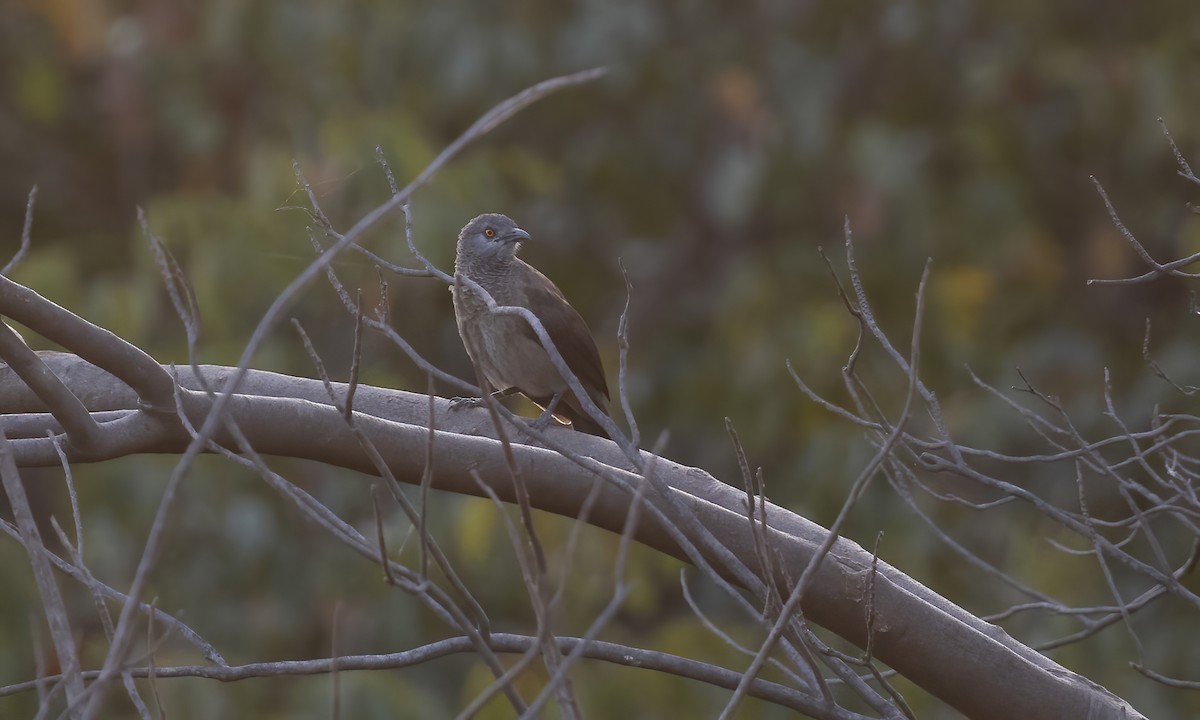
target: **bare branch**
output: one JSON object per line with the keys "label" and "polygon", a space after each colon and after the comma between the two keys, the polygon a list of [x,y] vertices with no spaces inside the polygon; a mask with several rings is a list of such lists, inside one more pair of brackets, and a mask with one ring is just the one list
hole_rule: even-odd
{"label": "bare branch", "polygon": [[[739,673],[713,665],[660,652],[596,640],[585,642],[575,637],[557,637],[555,641],[563,653],[571,653],[579,644],[584,646],[583,657],[629,667],[649,669],[729,689],[735,687],[740,677]],[[228,683],[253,678],[325,674],[331,672],[335,659],[325,659],[252,663],[224,668],[211,666],[158,666],[154,672],[159,679],[182,678],[206,678]],[[335,660],[340,672],[392,669],[415,666],[449,655],[473,652],[473,643],[467,637],[453,637],[403,652],[375,655],[343,655]],[[839,709],[835,715],[817,715],[819,708],[803,696],[780,684],[759,680],[751,688],[750,695],[807,714],[837,720],[870,720],[867,716]],[[491,636],[490,647],[497,652],[520,653],[537,644],[537,638],[506,633],[496,633]],[[0,687],[0,698],[34,690],[37,680]],[[148,668],[129,668],[133,677],[148,677]],[[85,680],[93,680],[99,676],[99,671],[88,671],[82,674]],[[62,676],[48,676],[45,681],[59,681]]]}
{"label": "bare branch", "polygon": [[66,608],[44,553],[45,549],[7,438],[0,429],[0,478],[14,516],[22,543],[30,560],[34,576],[41,598],[60,666],[64,668],[64,683],[69,704],[74,705],[84,693],[84,687],[79,660]]}
{"label": "bare branch", "polygon": [[628,333],[628,323],[632,294],[632,285],[623,262],[618,260],[626,286],[626,302],[619,321],[618,330],[619,363],[618,378],[618,396],[625,415],[626,421],[630,429],[630,444],[635,447],[640,446],[640,432],[629,399],[627,385],[627,362],[629,346]]}
{"label": "bare branch", "polygon": [[1195,184],[1200,185],[1200,179],[1196,176],[1180,151],[1171,135],[1163,118],[1159,116],[1158,121],[1167,140],[1170,146],[1179,168],[1178,174],[1182,177]]}
{"label": "bare branch", "polygon": [[38,190],[37,184],[31,188],[27,200],[19,247],[15,254],[10,260],[0,271],[0,275],[8,276],[23,259],[28,252],[31,244],[31,232],[34,206]]}
{"label": "bare branch", "polygon": [[65,431],[72,446],[84,452],[94,449],[99,441],[99,428],[85,407],[54,373],[49,370],[37,355],[7,323],[0,322],[0,357],[45,404]]}
{"label": "bare branch", "polygon": [[1121,220],[1103,187],[1095,177],[1091,175],[1091,180],[1103,201],[1112,223],[1126,240],[1145,265],[1151,267],[1148,272],[1136,277],[1116,279],[1088,279],[1087,285],[1117,285],[1141,283],[1162,276],[1168,275],[1188,279],[1200,279],[1200,273],[1191,273],[1181,272],[1178,268],[1200,261],[1200,253],[1166,263],[1160,263],[1152,258],[1148,252]]}

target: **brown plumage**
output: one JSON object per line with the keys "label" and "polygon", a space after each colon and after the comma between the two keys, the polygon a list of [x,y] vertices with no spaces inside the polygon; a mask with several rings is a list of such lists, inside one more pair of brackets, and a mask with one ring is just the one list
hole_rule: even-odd
{"label": "brown plumage", "polygon": [[[526,307],[539,319],[560,354],[597,407],[607,415],[609,408],[609,394],[603,366],[588,326],[553,283],[536,269],[515,256],[521,242],[530,236],[505,215],[487,214],[472,219],[459,234],[455,265],[456,272],[473,280],[489,293],[498,305]],[[533,329],[522,316],[490,314],[485,301],[467,287],[452,288],[457,325],[466,350],[496,391],[519,391],[544,408],[559,392],[563,394],[554,414],[571,422],[574,429],[604,437],[608,435],[586,412],[552,362]]]}

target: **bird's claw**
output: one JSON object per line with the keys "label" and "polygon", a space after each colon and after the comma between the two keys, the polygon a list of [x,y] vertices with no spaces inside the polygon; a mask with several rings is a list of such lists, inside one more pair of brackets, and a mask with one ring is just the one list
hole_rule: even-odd
{"label": "bird's claw", "polygon": [[483,399],[478,397],[459,397],[450,398],[449,409],[452,411],[466,408],[481,407],[484,403]]}

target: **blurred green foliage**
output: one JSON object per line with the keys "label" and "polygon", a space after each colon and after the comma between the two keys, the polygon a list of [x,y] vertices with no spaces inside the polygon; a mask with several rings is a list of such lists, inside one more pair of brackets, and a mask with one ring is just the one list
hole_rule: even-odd
{"label": "blurred green foliage", "polygon": [[[1078,413],[1087,431],[1101,412],[1102,367],[1112,368],[1117,406],[1137,423],[1170,394],[1139,361],[1144,319],[1155,319],[1155,351],[1170,372],[1193,370],[1197,347],[1185,286],[1167,281],[1133,288],[1086,288],[1085,279],[1141,273],[1137,260],[1111,225],[1088,177],[1102,181],[1128,224],[1160,260],[1200,251],[1200,225],[1183,205],[1196,191],[1181,181],[1155,118],[1164,117],[1184,153],[1200,164],[1199,8],[1181,0],[1034,3],[970,1],[667,3],[526,0],[516,3],[238,0],[82,3],[17,1],[0,10],[0,249],[14,249],[29,186],[39,185],[33,251],[14,278],[169,362],[186,359],[183,337],[135,218],[139,206],[189,274],[203,315],[202,361],[232,363],[270,300],[312,257],[292,163],[312,182],[324,209],[343,230],[388,195],[373,149],[379,146],[402,182],[493,103],[540,79],[600,64],[610,69],[604,81],[548,98],[469,149],[415,196],[415,240],[435,263],[450,267],[456,230],[477,212],[505,211],[533,233],[524,255],[557,281],[591,324],[615,375],[622,258],[632,280],[630,398],[648,439],[669,427],[668,456],[737,479],[722,418],[732,417],[774,500],[828,524],[869,453],[857,432],[801,398],[783,367],[787,357],[817,390],[843,401],[839,372],[857,332],[816,249],[823,246],[842,270],[842,219],[853,224],[860,264],[883,327],[906,349],[921,267],[934,258],[922,367],[963,440],[1016,452],[1037,448],[1014,416],[972,385],[963,363],[1002,388],[1017,383],[1016,366]],[[327,655],[334,609],[339,607],[341,652],[391,652],[448,632],[412,601],[380,584],[377,570],[307,526],[255,478],[216,460],[203,463],[187,483],[154,590],[162,608],[177,611],[237,662]],[[171,459],[137,458],[76,470],[90,563],[118,587],[130,578]],[[1046,551],[1043,537],[1059,531],[1030,515],[978,516],[931,503],[928,510],[969,546],[1046,591],[1082,605],[1107,601],[1093,562]],[[952,557],[881,483],[857,507],[847,535],[869,546],[883,529],[882,556],[976,613],[994,612],[1014,600]],[[500,520],[487,502],[436,496],[434,526],[486,599],[498,629],[533,629]],[[479,665],[461,657],[423,668],[342,678],[346,717],[447,716],[490,681]],[[631,571],[638,583],[610,636],[740,667],[744,661],[697,627],[678,596],[676,564],[639,551]],[[328,716],[328,679],[285,679],[222,685],[204,681],[164,681],[158,687],[173,718]],[[623,669],[585,665],[576,683],[593,718],[710,714],[726,694]],[[468,377],[445,288],[433,280],[390,280],[395,325],[429,360]],[[1133,645],[1117,626],[1086,645],[1053,656],[1123,695],[1152,717],[1197,702],[1132,674]],[[39,605],[18,547],[1,542],[0,684],[32,677],[30,622]],[[614,538],[586,533],[563,631],[580,632],[607,600]],[[336,375],[345,376],[352,326],[327,286],[314,286],[294,309]],[[367,481],[325,468],[280,462],[279,467],[364,529],[371,525]],[[1138,618],[1151,666],[1171,675],[1197,668],[1196,643],[1179,643],[1170,606]],[[423,391],[426,380],[398,351],[373,338],[364,369],[367,382]],[[297,339],[282,325],[254,363],[261,368],[312,375]],[[25,476],[41,513],[69,517],[59,473],[39,470]],[[369,238],[374,250],[408,263],[398,217]],[[337,263],[346,284],[379,293],[373,269],[351,254]],[[900,398],[901,375],[869,353],[865,369]],[[97,624],[77,628],[86,659],[99,663],[104,640]],[[699,591],[708,608],[737,634],[740,619],[712,592]],[[1045,640],[1053,626],[1018,620],[1009,628],[1020,637]],[[564,545],[569,523],[543,517],[548,547]],[[30,698],[0,699],[0,715],[23,716]],[[170,642],[159,662],[196,660],[186,648]],[[941,712],[917,693],[916,706],[925,718]],[[746,717],[780,716],[752,702]]]}

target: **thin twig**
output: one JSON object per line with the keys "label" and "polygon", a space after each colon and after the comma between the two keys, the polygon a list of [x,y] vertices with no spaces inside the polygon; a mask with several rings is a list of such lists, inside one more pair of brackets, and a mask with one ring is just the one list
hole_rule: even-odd
{"label": "thin twig", "polygon": [[[740,673],[696,660],[621,644],[594,640],[584,643],[579,638],[562,636],[555,639],[561,650],[568,653],[581,644],[586,645],[581,656],[622,666],[648,669],[724,688],[736,687]],[[186,678],[205,678],[228,683],[252,678],[315,675],[330,673],[333,663],[332,657],[309,660],[252,663],[222,668],[209,665],[185,666],[160,666],[154,671],[159,679]],[[344,655],[336,660],[341,672],[394,669],[424,664],[442,657],[475,652],[470,638],[452,637],[402,652],[371,655]],[[814,716],[820,707],[806,696],[782,685],[759,679],[751,688],[750,695]],[[537,638],[507,633],[495,633],[489,643],[496,652],[520,653],[537,644]],[[0,698],[35,690],[39,681],[33,680],[0,687]],[[820,716],[834,720],[868,720],[867,716],[844,710]],[[148,677],[148,668],[129,668],[133,677]],[[83,673],[84,680],[95,680],[100,671],[87,671]],[[62,679],[58,674],[44,678],[45,682],[56,682]]]}
{"label": "thin twig", "polygon": [[1168,275],[1190,279],[1200,278],[1200,273],[1191,273],[1181,272],[1178,268],[1200,261],[1200,252],[1165,264],[1156,261],[1123,223],[1103,187],[1095,176],[1090,177],[1105,206],[1111,222],[1129,244],[1145,265],[1151,267],[1148,272],[1136,277],[1113,279],[1088,279],[1087,285],[1120,285],[1144,282],[1159,276]]}
{"label": "thin twig", "polygon": [[56,584],[50,565],[43,553],[45,549],[7,438],[0,429],[0,478],[18,527],[21,541],[29,558],[44,610],[59,664],[64,670],[66,692],[69,705],[74,706],[85,692],[79,659],[75,649],[75,642],[65,604]]}
{"label": "thin twig", "polygon": [[0,275],[7,276],[23,260],[31,245],[31,232],[34,206],[39,187],[35,184],[30,191],[27,200],[19,247],[10,260],[0,271]]}
{"label": "thin twig", "polygon": [[618,373],[618,396],[625,415],[627,424],[630,429],[630,444],[636,447],[640,446],[640,433],[628,394],[627,379],[627,363],[629,347],[628,326],[632,295],[632,286],[626,269],[622,261],[618,258],[618,263],[622,272],[626,288],[626,302],[619,320],[618,329],[619,368]]}

